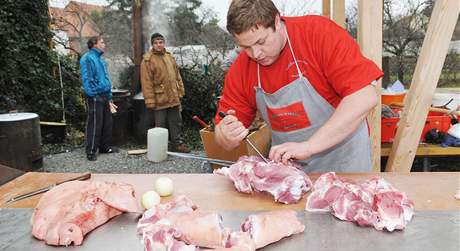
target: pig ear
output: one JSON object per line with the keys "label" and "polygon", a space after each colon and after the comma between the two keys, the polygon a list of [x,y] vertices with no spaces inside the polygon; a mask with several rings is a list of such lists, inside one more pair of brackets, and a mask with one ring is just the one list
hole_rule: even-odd
{"label": "pig ear", "polygon": [[103,183],[100,183],[98,191],[98,196],[103,202],[112,207],[124,212],[141,212],[140,208],[139,208],[137,200],[134,195],[134,190],[132,186],[128,184],[111,182],[107,182]]}

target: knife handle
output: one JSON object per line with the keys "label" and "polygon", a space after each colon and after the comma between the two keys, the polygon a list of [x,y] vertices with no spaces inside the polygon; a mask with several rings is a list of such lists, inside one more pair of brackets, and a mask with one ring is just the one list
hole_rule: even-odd
{"label": "knife handle", "polygon": [[206,128],[210,126],[207,124],[196,115],[192,117],[192,119],[199,123],[203,128]]}
{"label": "knife handle", "polygon": [[222,118],[223,118],[228,115],[227,114],[225,112],[221,111],[217,114]]}
{"label": "knife handle", "polygon": [[[224,112],[222,111],[221,111],[217,114],[222,118],[222,119],[228,115]],[[249,131],[248,133],[243,140],[249,140],[247,139],[251,132]]]}

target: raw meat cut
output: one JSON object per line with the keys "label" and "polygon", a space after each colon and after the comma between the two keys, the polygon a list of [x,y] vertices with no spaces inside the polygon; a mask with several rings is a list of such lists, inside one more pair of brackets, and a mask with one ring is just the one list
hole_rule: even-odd
{"label": "raw meat cut", "polygon": [[162,223],[169,225],[181,234],[177,238],[188,244],[198,245],[202,247],[213,248],[224,247],[230,233],[229,229],[223,227],[222,217],[218,213],[201,211],[201,210],[189,212],[172,214],[162,219]]}
{"label": "raw meat cut", "polygon": [[237,232],[233,232],[230,234],[226,244],[226,248],[222,248],[212,249],[215,251],[252,251],[256,250],[256,247],[254,242],[251,238],[248,232],[245,232],[239,231]]}
{"label": "raw meat cut", "polygon": [[254,191],[267,192],[273,195],[276,201],[281,203],[290,204],[298,202],[310,189],[312,185],[310,178],[301,170],[299,168],[301,167],[293,164],[289,165],[274,162],[266,163],[258,156],[241,156],[237,162],[229,167],[224,167],[218,170],[213,173],[225,176],[233,181],[236,189],[240,192],[247,193],[251,193]]}
{"label": "raw meat cut", "polygon": [[142,234],[146,250],[157,250],[156,247],[165,247],[160,250],[173,250],[181,243],[181,250],[188,250],[197,246],[212,248],[217,248],[225,246],[230,233],[229,229],[223,227],[222,218],[219,214],[212,212],[208,212],[197,210],[198,208],[193,202],[184,196],[180,196],[174,200],[164,204],[160,204],[146,211],[138,223],[137,233]]}
{"label": "raw meat cut", "polygon": [[218,213],[202,211],[198,209],[196,205],[184,196],[180,196],[174,200],[164,204],[160,204],[146,211],[138,223],[138,233],[143,235],[142,239],[146,251],[158,250],[165,251],[178,251],[199,250],[199,247],[213,248],[218,251],[251,251],[277,241],[285,237],[302,232],[303,232],[305,227],[299,222],[296,216],[296,212],[292,210],[285,210],[266,212],[248,216],[242,225],[242,231],[230,232],[230,229],[223,226],[222,218]]}
{"label": "raw meat cut", "polygon": [[141,218],[138,222],[137,231],[140,235],[141,233],[147,230],[145,229],[153,226],[156,222],[165,217],[169,214],[185,212],[190,212],[196,210],[198,207],[189,199],[182,195],[167,203],[157,205],[154,207],[144,212]]}
{"label": "raw meat cut", "polygon": [[405,227],[412,218],[414,211],[413,206],[414,208],[413,202],[408,199],[405,194],[395,191],[390,191],[386,192],[381,192],[375,195],[373,210],[377,212],[378,219],[374,225],[375,229],[381,230],[385,228],[389,231],[393,231],[394,229],[401,230],[405,228]]}
{"label": "raw meat cut", "polygon": [[84,237],[87,233],[123,212],[139,212],[138,204],[134,195],[134,190],[132,186],[128,184],[120,183],[89,181],[70,181],[55,187],[47,192],[42,196],[35,209],[31,218],[32,230],[32,235],[40,240],[44,240],[46,244],[53,245],[81,245]]}
{"label": "raw meat cut", "polygon": [[193,245],[188,245],[182,241],[180,241],[175,238],[178,234],[176,230],[168,226],[162,225],[156,225],[143,232],[143,239],[144,247],[145,251],[170,251],[168,250],[175,251],[197,251],[200,249]]}
{"label": "raw meat cut", "polygon": [[255,243],[256,248],[260,248],[280,240],[284,238],[304,231],[305,227],[296,217],[296,212],[292,210],[280,210],[278,211],[273,211],[260,213],[248,216],[242,225],[242,230],[248,233]]}
{"label": "raw meat cut", "polygon": [[400,192],[382,178],[374,177],[359,184],[351,180],[338,177],[334,172],[322,174],[313,185],[313,190],[307,199],[305,210],[313,212],[322,211],[330,211],[333,215],[342,220],[355,222],[361,226],[372,226],[379,230],[385,229],[391,231],[404,229],[414,214],[414,205],[412,201],[408,199],[405,193]]}

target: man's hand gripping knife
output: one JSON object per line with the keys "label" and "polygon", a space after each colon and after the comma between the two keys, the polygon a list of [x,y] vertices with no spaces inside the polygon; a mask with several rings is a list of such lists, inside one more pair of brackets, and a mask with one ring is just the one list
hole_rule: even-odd
{"label": "man's hand gripping knife", "polygon": [[215,132],[215,138],[216,142],[226,150],[229,151],[238,147],[242,140],[248,135],[249,131],[243,124],[236,116],[236,112],[233,110],[228,110],[225,117],[223,117],[221,121],[216,125]]}

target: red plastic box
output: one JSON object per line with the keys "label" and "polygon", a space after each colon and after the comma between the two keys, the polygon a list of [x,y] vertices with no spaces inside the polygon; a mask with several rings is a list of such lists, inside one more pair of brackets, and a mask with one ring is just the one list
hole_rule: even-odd
{"label": "red plastic box", "polygon": [[[435,128],[442,132],[447,132],[450,127],[451,123],[451,117],[442,113],[436,112],[429,112],[428,116],[425,123],[420,139],[422,141],[424,141],[425,134],[430,130]],[[388,143],[393,142],[395,137],[400,118],[381,118],[381,143]],[[396,112],[399,110],[393,110]]]}

